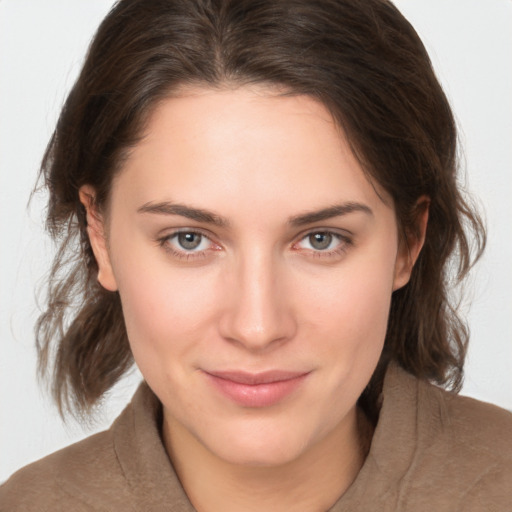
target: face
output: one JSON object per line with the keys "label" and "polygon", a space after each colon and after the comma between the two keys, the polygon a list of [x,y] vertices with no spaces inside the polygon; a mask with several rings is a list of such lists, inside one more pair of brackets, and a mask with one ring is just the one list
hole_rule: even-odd
{"label": "face", "polygon": [[[132,352],[143,375],[164,406],[165,425],[188,434],[214,455],[226,461],[245,464],[278,464],[290,462],[354,420],[355,403],[372,375],[384,343],[391,293],[409,279],[410,253],[400,249],[392,200],[368,181],[327,109],[308,96],[280,96],[273,90],[241,88],[227,91],[189,90],[158,105],[148,124],[145,137],[134,149],[113,184],[107,223],[97,229],[90,219],[90,235],[100,268],[99,280],[107,289],[119,291]],[[107,244],[99,232],[105,228]]]}

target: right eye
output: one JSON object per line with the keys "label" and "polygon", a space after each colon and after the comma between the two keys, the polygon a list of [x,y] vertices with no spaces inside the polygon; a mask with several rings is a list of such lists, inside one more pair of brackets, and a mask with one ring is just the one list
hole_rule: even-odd
{"label": "right eye", "polygon": [[323,251],[331,248],[334,241],[334,245],[339,244],[339,240],[332,233],[326,232],[316,232],[307,236],[307,240],[310,247],[316,250]]}
{"label": "right eye", "polygon": [[174,235],[171,240],[181,249],[187,251],[198,251],[206,249],[208,244],[208,239],[199,233],[193,232],[181,232]]}
{"label": "right eye", "polygon": [[336,233],[329,231],[314,231],[303,237],[296,245],[298,248],[320,252],[329,252],[338,250],[349,242],[348,238]]}
{"label": "right eye", "polygon": [[191,257],[204,256],[206,251],[213,249],[217,247],[207,236],[200,232],[189,230],[181,230],[161,238],[159,242],[162,247],[173,255],[179,258],[185,258],[190,259]]}

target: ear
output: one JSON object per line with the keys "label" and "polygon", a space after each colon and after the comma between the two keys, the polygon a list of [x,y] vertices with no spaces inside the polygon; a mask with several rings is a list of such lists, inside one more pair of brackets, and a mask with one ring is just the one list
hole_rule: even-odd
{"label": "ear", "polygon": [[97,207],[95,199],[96,194],[94,188],[89,185],[84,185],[79,190],[79,197],[86,210],[87,230],[92,249],[98,266],[98,282],[106,289],[110,291],[115,291],[118,289],[111,263],[109,251],[108,252],[105,224],[103,218]]}
{"label": "ear", "polygon": [[415,207],[415,216],[414,227],[402,236],[399,245],[395,266],[395,270],[393,286],[393,291],[405,286],[408,282],[417,259],[424,244],[428,220],[430,200],[427,196],[421,196],[418,200]]}

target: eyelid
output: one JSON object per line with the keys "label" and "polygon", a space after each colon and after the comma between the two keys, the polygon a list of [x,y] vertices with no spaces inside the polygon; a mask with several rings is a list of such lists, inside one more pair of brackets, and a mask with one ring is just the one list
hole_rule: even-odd
{"label": "eyelid", "polygon": [[164,238],[169,238],[180,233],[197,233],[202,235],[206,237],[211,240],[212,240],[216,237],[211,231],[203,228],[192,225],[184,225],[177,227],[171,227],[160,229],[156,237],[157,239]]}
{"label": "eyelid", "polygon": [[330,234],[347,241],[351,241],[355,235],[351,231],[344,229],[328,227],[319,226],[319,227],[310,228],[306,230],[302,231],[294,237],[294,241],[299,241],[313,234],[319,233],[323,233]]}

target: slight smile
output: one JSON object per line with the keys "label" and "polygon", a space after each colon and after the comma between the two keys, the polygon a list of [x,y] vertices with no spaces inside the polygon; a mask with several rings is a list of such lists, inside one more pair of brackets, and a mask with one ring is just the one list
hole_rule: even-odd
{"label": "slight smile", "polygon": [[240,406],[255,408],[268,407],[276,404],[294,392],[302,383],[311,372],[294,372],[282,370],[272,370],[259,373],[254,373],[239,371],[227,371],[215,372],[203,371],[211,384],[225,396]]}

